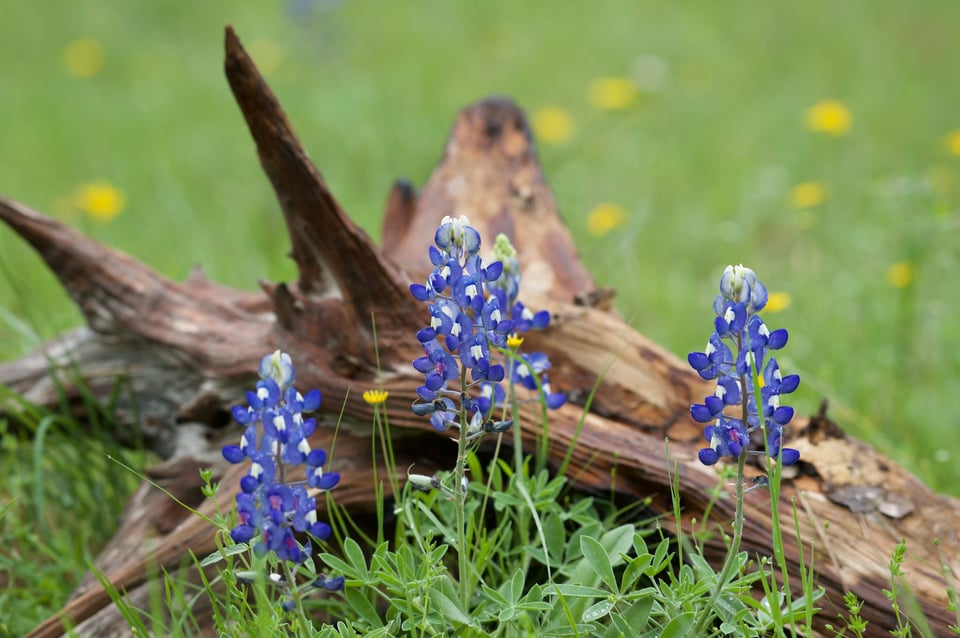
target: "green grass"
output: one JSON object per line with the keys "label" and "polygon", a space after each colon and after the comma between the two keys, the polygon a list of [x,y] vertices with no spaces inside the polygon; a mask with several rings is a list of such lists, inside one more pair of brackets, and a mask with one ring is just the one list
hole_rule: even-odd
{"label": "green grass", "polygon": [[[541,157],[565,219],[578,239],[583,259],[601,284],[619,288],[618,309],[641,331],[681,355],[703,346],[710,331],[708,297],[726,263],[747,263],[775,290],[790,292],[794,303],[767,322],[791,329],[789,366],[805,375],[797,407],[808,414],[827,396],[841,425],[893,455],[939,489],[960,493],[956,422],[951,393],[960,381],[958,252],[960,158],[948,154],[942,139],[960,125],[958,72],[960,5],[948,2],[859,1],[843,3],[707,3],[596,2],[588,10],[577,5],[428,2],[393,10],[371,1],[321,2],[305,17],[292,14],[294,2],[228,3],[21,3],[7,8],[0,30],[0,53],[5,61],[0,92],[6,125],[0,139],[0,192],[55,215],[179,280],[200,263],[216,281],[254,290],[257,278],[291,279],[294,272],[276,203],[222,74],[222,28],[231,22],[258,59],[281,52],[268,76],[312,156],[351,215],[375,236],[390,180],[403,175],[422,186],[435,164],[457,109],[494,92],[512,96],[528,110],[554,104],[570,112],[576,136],[566,145],[541,145]],[[10,231],[0,228],[0,359],[11,359],[81,320],[39,260]],[[629,76],[641,56],[656,56],[668,69],[668,82],[624,111],[598,112],[585,99],[589,82],[604,76]],[[128,206],[112,223],[99,223],[82,216],[68,200],[79,185],[104,179],[124,190]],[[849,135],[832,139],[805,131],[801,116],[808,106],[830,96],[846,103],[855,118]],[[68,77],[63,60],[66,44],[82,36],[100,40],[106,53],[103,70],[89,80]],[[623,231],[596,238],[586,233],[586,212],[602,201],[616,202],[630,213]],[[829,200],[802,217],[789,204],[789,187],[811,179],[827,183]],[[891,262],[911,260],[917,274],[911,287],[895,290],[884,279]]]}

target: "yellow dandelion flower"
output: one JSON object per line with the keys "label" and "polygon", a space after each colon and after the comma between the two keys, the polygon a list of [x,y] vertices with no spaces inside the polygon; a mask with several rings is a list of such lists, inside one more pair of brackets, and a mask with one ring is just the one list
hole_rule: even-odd
{"label": "yellow dandelion flower", "polygon": [[771,313],[775,313],[784,310],[790,306],[792,301],[791,295],[786,292],[773,292],[768,294],[768,299],[764,311]]}
{"label": "yellow dandelion flower", "polygon": [[805,119],[807,127],[810,131],[836,136],[845,135],[850,129],[852,122],[852,116],[849,110],[842,102],[835,100],[824,100],[808,108],[805,113]]}
{"label": "yellow dandelion flower", "polygon": [[912,283],[914,276],[914,270],[912,264],[906,261],[900,261],[890,265],[887,271],[886,276],[887,281],[890,286],[901,289],[907,287]]}
{"label": "yellow dandelion flower", "polygon": [[84,185],[79,189],[74,198],[77,206],[90,217],[100,221],[110,221],[125,208],[125,197],[122,191],[108,183],[102,181]]}
{"label": "yellow dandelion flower", "polygon": [[70,42],[64,50],[64,61],[68,75],[77,78],[89,78],[95,76],[102,70],[104,63],[104,50],[102,44],[94,38],[82,38]]}
{"label": "yellow dandelion flower", "polygon": [[533,128],[538,139],[551,144],[563,144],[572,138],[574,130],[573,119],[566,110],[555,106],[542,107],[534,112],[532,119]]}
{"label": "yellow dandelion flower", "polygon": [[608,77],[598,79],[591,83],[588,90],[588,99],[590,104],[596,108],[603,110],[619,110],[629,107],[636,99],[638,91],[636,86],[629,78],[617,77]]}
{"label": "yellow dandelion flower", "polygon": [[824,185],[820,182],[812,181],[798,184],[792,188],[789,193],[789,197],[792,204],[796,209],[803,209],[815,207],[823,203],[826,199],[827,194]]}
{"label": "yellow dandelion flower", "polygon": [[508,336],[506,341],[508,348],[514,349],[519,347],[524,342],[524,338],[520,336],[515,332],[511,332]]}
{"label": "yellow dandelion flower", "polygon": [[960,129],[958,129],[950,132],[945,138],[945,146],[950,154],[960,157]]}
{"label": "yellow dandelion flower", "polygon": [[276,42],[269,39],[262,38],[252,41],[248,48],[249,53],[251,57],[255,62],[262,74],[270,74],[277,70],[282,64],[284,57],[284,52],[281,46]]}
{"label": "yellow dandelion flower", "polygon": [[363,398],[369,405],[376,405],[385,403],[389,395],[388,391],[380,389],[370,389],[363,392]]}
{"label": "yellow dandelion flower", "polygon": [[589,233],[595,236],[603,236],[614,230],[624,226],[627,220],[627,212],[620,206],[614,203],[605,202],[597,205],[589,213],[587,219],[587,229]]}

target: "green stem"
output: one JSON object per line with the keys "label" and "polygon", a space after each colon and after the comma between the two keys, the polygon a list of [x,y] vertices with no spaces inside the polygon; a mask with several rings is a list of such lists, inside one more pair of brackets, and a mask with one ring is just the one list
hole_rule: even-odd
{"label": "green stem", "polygon": [[691,635],[697,636],[706,635],[705,629],[716,608],[716,604],[727,580],[730,576],[733,568],[738,562],[737,557],[742,538],[744,522],[744,473],[746,458],[746,450],[742,450],[738,460],[736,486],[736,500],[733,537],[730,544],[727,555],[717,580],[716,587],[707,606],[707,612],[701,618]]}
{"label": "green stem", "polygon": [[[462,487],[465,474],[467,442],[468,415],[461,402],[460,425],[458,443],[458,451],[455,469],[453,490],[456,506],[458,576],[462,610],[467,612],[470,596],[470,589],[468,585],[468,565],[465,508],[466,495]],[[460,377],[461,395],[465,397],[467,390],[466,368],[462,368]]]}

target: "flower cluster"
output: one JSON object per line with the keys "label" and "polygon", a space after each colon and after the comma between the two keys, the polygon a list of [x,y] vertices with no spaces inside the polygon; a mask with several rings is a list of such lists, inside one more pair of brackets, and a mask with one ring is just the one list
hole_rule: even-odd
{"label": "flower cluster", "polygon": [[[416,414],[429,417],[434,428],[441,431],[466,425],[471,436],[504,431],[512,424],[508,421],[494,422],[490,418],[494,406],[502,403],[505,393],[501,385],[506,376],[505,368],[494,355],[523,341],[517,335],[528,330],[547,327],[550,313],[543,311],[534,313],[518,300],[520,273],[515,251],[505,236],[498,237],[494,250],[495,261],[486,266],[479,255],[481,237],[466,217],[453,218],[446,216],[435,233],[435,245],[429,247],[429,257],[434,269],[424,284],[412,284],[410,289],[415,299],[429,303],[430,325],[416,334],[425,354],[413,361],[414,368],[424,375],[424,384],[418,388],[419,401],[412,408]],[[518,382],[531,389],[540,388],[549,406],[558,407],[566,399],[561,393],[552,393],[543,372],[550,366],[545,354],[525,355],[527,364],[512,366],[511,382]],[[479,388],[475,397],[466,393],[467,387]]]}
{"label": "flower cluster", "polygon": [[[779,455],[783,464],[790,465],[799,461],[799,451],[789,448],[781,448],[783,429],[793,418],[794,408],[780,404],[780,396],[797,390],[800,380],[798,375],[783,376],[776,358],[767,356],[768,350],[780,350],[787,342],[788,334],[785,329],[770,331],[758,314],[767,303],[767,290],[751,269],[740,265],[727,267],[722,275],[719,294],[714,301],[715,318],[713,331],[704,352],[689,353],[688,361],[704,380],[717,380],[716,392],[705,398],[704,403],[691,405],[691,415],[698,423],[711,423],[705,427],[705,437],[710,446],[699,451],[699,460],[706,465],[713,465],[723,456],[738,458],[750,443],[750,433],[763,428],[767,435],[767,451],[773,459]],[[760,409],[755,396],[753,377],[755,371],[760,381]]]}
{"label": "flower cluster", "polygon": [[[312,552],[309,540],[302,544],[296,540],[294,532],[305,532],[318,539],[325,540],[332,534],[330,526],[317,520],[316,499],[308,494],[307,486],[321,490],[330,490],[339,483],[340,474],[322,471],[327,455],[322,449],[313,450],[307,440],[316,428],[315,418],[304,419],[303,413],[317,410],[321,401],[320,391],[314,389],[303,396],[294,387],[295,372],[290,356],[278,351],[261,359],[256,390],[247,392],[248,405],[233,407],[233,418],[246,428],[238,445],[226,445],[222,451],[225,460],[235,464],[250,459],[250,471],[241,479],[236,501],[239,524],[230,532],[234,542],[245,543],[256,539],[254,551],[261,554],[271,551],[281,560],[300,565]],[[286,475],[291,466],[305,466],[305,480],[295,481],[287,480]]]}

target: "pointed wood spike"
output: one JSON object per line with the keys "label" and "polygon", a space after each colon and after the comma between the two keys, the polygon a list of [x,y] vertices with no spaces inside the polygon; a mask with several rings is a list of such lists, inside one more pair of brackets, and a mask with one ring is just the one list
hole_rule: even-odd
{"label": "pointed wood spike", "polygon": [[419,273],[423,270],[425,248],[432,240],[437,226],[444,215],[466,215],[490,248],[498,233],[505,233],[517,249],[524,274],[524,299],[541,298],[569,302],[594,290],[596,285],[579,258],[571,237],[557,213],[555,200],[547,184],[535,150],[530,129],[523,113],[512,100],[497,97],[482,100],[461,111],[450,134],[442,161],[421,191],[416,204],[416,213],[391,254],[407,269]]}
{"label": "pointed wood spike", "polygon": [[299,268],[298,291],[318,296],[342,296],[346,306],[365,327],[372,312],[386,321],[387,314],[405,313],[414,304],[401,283],[406,279],[384,260],[368,235],[348,218],[303,148],[278,101],[244,49],[231,26],[226,29],[226,52],[225,71],[232,90],[258,148],[261,163],[273,186],[284,214],[291,240],[293,257]]}

